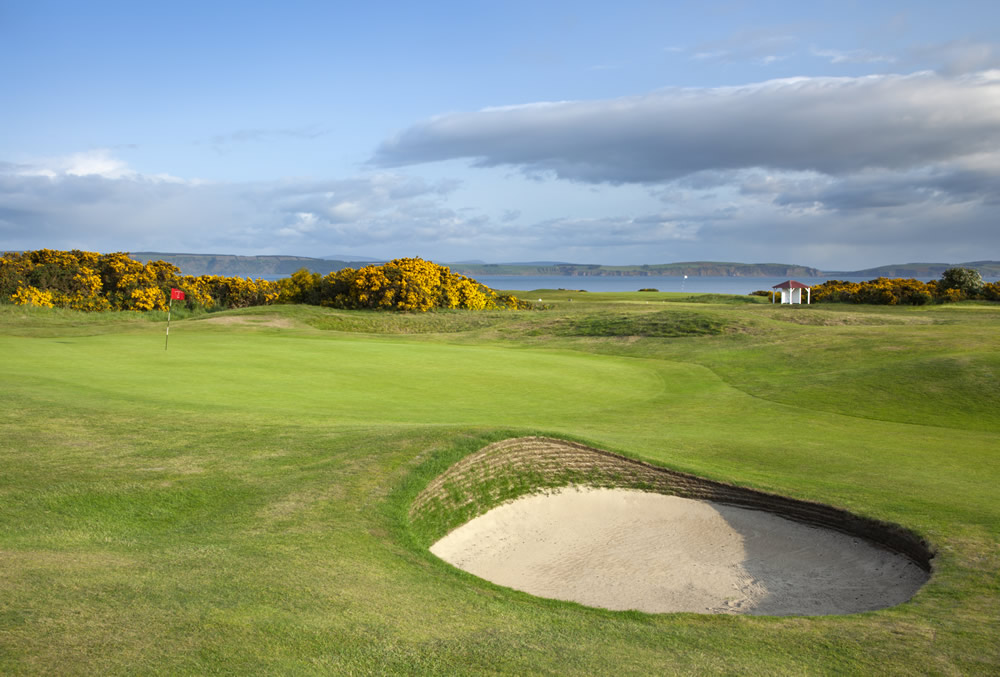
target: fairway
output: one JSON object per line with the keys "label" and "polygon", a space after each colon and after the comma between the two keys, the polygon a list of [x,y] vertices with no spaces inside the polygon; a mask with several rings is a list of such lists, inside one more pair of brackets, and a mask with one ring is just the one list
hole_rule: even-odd
{"label": "fairway", "polygon": [[[991,674],[999,668],[1000,483],[997,306],[940,309],[774,308],[766,304],[683,303],[662,294],[581,294],[545,310],[525,313],[396,315],[288,306],[221,314],[232,323],[175,318],[167,351],[163,350],[163,321],[129,315],[107,316],[0,307],[0,427],[0,672],[7,674],[321,674],[874,673]],[[928,541],[936,553],[932,578],[908,603],[877,611],[839,616],[705,616],[612,611],[537,597],[479,580],[430,554],[446,523],[411,523],[409,508],[420,491],[451,465],[495,441],[526,435],[562,437],[697,476],[825,504],[905,527]]]}

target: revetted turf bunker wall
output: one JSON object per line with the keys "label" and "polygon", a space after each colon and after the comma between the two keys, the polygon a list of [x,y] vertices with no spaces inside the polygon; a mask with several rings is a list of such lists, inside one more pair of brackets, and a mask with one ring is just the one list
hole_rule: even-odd
{"label": "revetted turf bunker wall", "polygon": [[505,501],[541,490],[575,485],[636,489],[766,511],[809,525],[828,528],[863,538],[909,557],[926,571],[931,571],[932,549],[920,537],[901,526],[858,516],[838,508],[734,486],[667,469],[569,441],[540,437],[523,437],[493,443],[459,461],[433,480],[415,499],[410,510],[411,521],[419,530],[440,536]]}

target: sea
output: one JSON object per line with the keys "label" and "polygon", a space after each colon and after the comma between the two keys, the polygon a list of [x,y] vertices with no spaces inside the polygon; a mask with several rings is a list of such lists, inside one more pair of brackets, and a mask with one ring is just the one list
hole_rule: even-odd
{"label": "sea", "polygon": [[[582,290],[590,292],[620,292],[651,288],[663,292],[706,293],[745,295],[757,290],[768,290],[790,278],[784,277],[690,276],[686,278],[682,276],[567,276],[487,275],[473,277],[479,282],[495,290],[524,292],[543,289],[552,290]],[[863,283],[874,276],[845,276],[823,277],[800,276],[793,279],[809,286],[815,286],[832,279]],[[916,277],[927,283],[940,277]],[[268,280],[277,280],[289,276],[263,276]],[[983,278],[987,282],[997,282],[998,278]]]}
{"label": "sea", "polygon": [[[747,295],[756,290],[768,290],[790,278],[783,277],[690,276],[686,278],[681,276],[475,276],[477,281],[491,288],[506,291],[529,291],[543,289],[585,290],[589,292],[620,292],[651,288],[664,292],[705,293]],[[802,276],[793,279],[809,286],[815,286],[831,279],[837,279],[855,282],[864,282],[872,277],[816,277]],[[918,278],[926,282],[936,278]]]}

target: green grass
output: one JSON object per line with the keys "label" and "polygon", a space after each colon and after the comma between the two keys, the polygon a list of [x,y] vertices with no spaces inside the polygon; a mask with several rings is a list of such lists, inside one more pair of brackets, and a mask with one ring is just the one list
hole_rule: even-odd
{"label": "green grass", "polygon": [[[162,316],[95,314],[0,307],[0,674],[78,674],[529,674],[994,674],[1000,670],[1000,460],[1000,307],[977,305],[926,308],[790,307],[688,299],[661,293],[533,292],[548,309],[521,313],[355,313],[303,307],[262,308],[177,319],[164,352]],[[839,617],[768,618],[610,612],[536,598],[480,581],[433,558],[407,523],[409,502],[429,480],[453,462],[492,441],[523,433],[563,436],[703,476],[831,504],[906,525],[937,547],[934,578],[909,604],[877,612]]]}

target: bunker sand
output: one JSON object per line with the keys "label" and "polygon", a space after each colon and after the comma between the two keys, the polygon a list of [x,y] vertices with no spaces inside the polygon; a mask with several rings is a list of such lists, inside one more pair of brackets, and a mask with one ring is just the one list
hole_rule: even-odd
{"label": "bunker sand", "polygon": [[497,584],[539,596],[617,610],[633,609],[653,613],[680,612],[769,615],[822,615],[855,613],[889,607],[909,600],[926,581],[929,574],[909,558],[854,536],[785,519],[769,512],[628,489],[569,488],[549,493],[530,495],[495,508],[456,529],[433,545],[432,553],[459,568]]}

